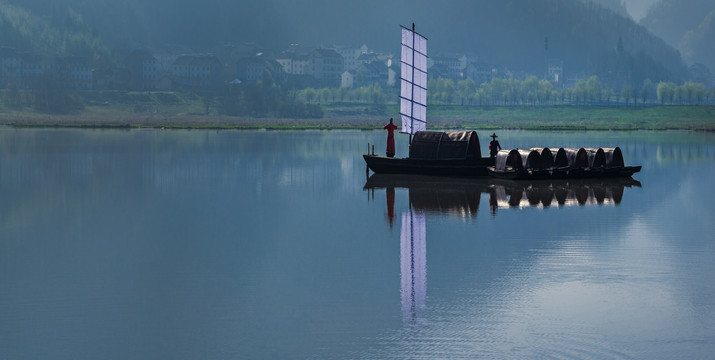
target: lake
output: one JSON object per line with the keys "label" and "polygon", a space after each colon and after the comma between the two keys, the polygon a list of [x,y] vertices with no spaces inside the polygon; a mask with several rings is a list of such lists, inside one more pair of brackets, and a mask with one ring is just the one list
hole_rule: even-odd
{"label": "lake", "polygon": [[[644,166],[632,181],[535,184],[373,176],[368,180],[362,154],[374,143],[378,152],[384,152],[384,131],[202,131],[29,129],[0,128],[0,359],[391,359],[482,358],[711,359],[715,348],[715,134],[678,132],[555,132],[497,131],[504,148],[540,146],[621,146],[626,164]],[[406,155],[407,136],[398,135],[397,156]],[[479,132],[483,154],[489,139],[487,131]]]}

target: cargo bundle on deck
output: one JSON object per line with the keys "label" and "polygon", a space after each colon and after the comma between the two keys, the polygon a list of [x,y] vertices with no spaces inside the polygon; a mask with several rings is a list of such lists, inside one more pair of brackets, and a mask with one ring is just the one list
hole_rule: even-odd
{"label": "cargo bundle on deck", "polygon": [[497,178],[514,179],[592,178],[607,177],[629,177],[640,170],[642,166],[625,166],[622,153],[619,147],[609,148],[599,147],[601,148],[561,148],[555,149],[541,148],[502,150],[497,153],[495,165],[487,168],[490,175]]}

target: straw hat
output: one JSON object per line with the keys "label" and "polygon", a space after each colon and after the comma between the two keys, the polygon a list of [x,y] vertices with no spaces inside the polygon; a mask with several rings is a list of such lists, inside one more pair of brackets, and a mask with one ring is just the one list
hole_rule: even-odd
{"label": "straw hat", "polygon": [[499,137],[494,133],[490,136],[495,139],[495,138]]}

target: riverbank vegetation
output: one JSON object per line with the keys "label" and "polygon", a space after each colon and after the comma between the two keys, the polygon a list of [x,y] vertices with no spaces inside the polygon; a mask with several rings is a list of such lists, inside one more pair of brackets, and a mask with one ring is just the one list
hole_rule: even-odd
{"label": "riverbank vegetation", "polygon": [[[715,89],[707,89],[703,84],[690,81],[679,84],[671,82],[654,82],[647,79],[639,86],[624,85],[620,88],[614,88],[604,85],[596,75],[576,81],[572,87],[556,87],[550,82],[531,76],[523,80],[512,78],[495,78],[490,81],[478,84],[471,79],[456,80],[442,78],[428,80],[428,105],[452,105],[521,106],[554,105],[565,105],[582,106],[587,105],[608,106],[667,105],[705,105],[715,102]],[[399,88],[384,90],[379,86],[375,85],[352,89],[338,88],[304,89],[297,92],[298,99],[307,103],[318,104],[366,102],[375,104],[397,102]]]}
{"label": "riverbank vegetation", "polygon": [[[300,118],[233,116],[223,115],[213,108],[215,102],[211,101],[209,114],[205,112],[206,100],[198,96],[193,97],[167,93],[148,94],[123,94],[130,97],[145,97],[148,101],[138,105],[95,103],[87,105],[81,113],[66,115],[49,115],[29,110],[17,111],[0,106],[0,125],[43,127],[88,127],[125,128],[140,127],[208,129],[379,129],[392,116],[399,125],[399,117],[395,115],[399,110],[397,104],[379,105],[367,103],[336,103],[322,106],[323,118]],[[529,129],[552,130],[632,130],[641,129],[654,130],[675,129],[715,131],[715,106],[653,105],[649,106],[482,106],[434,105],[428,111],[430,129]],[[156,99],[171,99],[175,103],[167,104]]]}
{"label": "riverbank vegetation", "polygon": [[[252,84],[227,85],[220,93],[173,92],[81,91],[64,92],[50,77],[38,90],[23,90],[13,87],[0,91],[0,123],[18,126],[51,126],[204,128],[377,128],[390,117],[399,118],[398,94],[396,89],[385,90],[377,85],[355,88],[287,90],[277,86],[267,73],[263,80]],[[531,77],[524,80],[510,79],[494,79],[477,87],[471,80],[454,81],[443,79],[430,80],[428,116],[432,128],[467,128],[486,129],[511,128],[534,129],[678,129],[715,130],[715,96],[701,84],[689,82],[678,85],[668,82],[653,83],[647,81],[636,91],[627,86],[620,91],[603,87],[596,76],[577,82],[573,88],[554,89],[550,83]]]}

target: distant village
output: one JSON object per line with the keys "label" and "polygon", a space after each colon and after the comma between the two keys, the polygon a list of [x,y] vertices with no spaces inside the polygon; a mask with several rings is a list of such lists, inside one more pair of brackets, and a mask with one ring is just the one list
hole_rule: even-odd
{"label": "distant village", "polygon": [[[310,91],[314,89],[344,91],[379,88],[387,94],[396,94],[399,88],[400,70],[399,56],[373,51],[365,45],[356,48],[339,46],[309,48],[294,44],[281,51],[260,50],[249,45],[224,45],[208,53],[195,53],[181,46],[169,46],[153,51],[138,49],[129,51],[119,64],[99,65],[87,58],[72,56],[50,56],[18,51],[8,47],[0,47],[0,89],[12,91],[44,89],[43,93],[54,93],[47,88],[77,91],[168,91],[198,94],[204,96],[227,96],[235,88],[250,91],[253,84],[275,84],[286,90]],[[689,67],[692,80],[680,85],[669,82],[654,83],[647,79],[642,85],[621,84],[628,75],[617,73],[603,79],[585,74],[565,74],[565,63],[557,59],[542,59],[544,71],[539,74],[529,74],[465,55],[431,56],[428,60],[428,80],[436,80],[428,96],[439,104],[499,105],[516,104],[637,104],[708,104],[714,98],[715,77],[701,64]],[[315,102],[315,97],[303,91],[301,99],[307,103]],[[59,103],[64,101],[56,97],[52,102]],[[249,108],[250,104],[244,103],[242,108]],[[351,95],[351,99],[365,97]],[[258,112],[271,111],[267,108]]]}
{"label": "distant village", "polygon": [[[155,51],[141,50],[132,50],[115,69],[97,69],[91,59],[79,57],[54,57],[18,51],[7,47],[0,48],[0,87],[4,88],[13,83],[21,89],[33,89],[43,76],[50,76],[54,79],[62,82],[64,87],[76,90],[178,91],[213,91],[224,85],[258,82],[268,73],[274,83],[291,89],[318,88],[345,88],[350,89],[377,84],[384,88],[395,87],[399,82],[399,58],[370,50],[366,45],[357,48],[345,47],[330,47],[308,48],[293,44],[281,52],[259,51],[247,46],[226,45],[213,53],[192,53],[181,48]],[[504,67],[470,58],[463,55],[430,57],[429,62],[429,76],[436,79],[441,78],[457,80],[470,78],[477,84],[490,81],[495,77],[509,78],[515,75]],[[552,59],[548,66],[548,76],[553,85],[561,86],[563,81],[563,63]]]}

